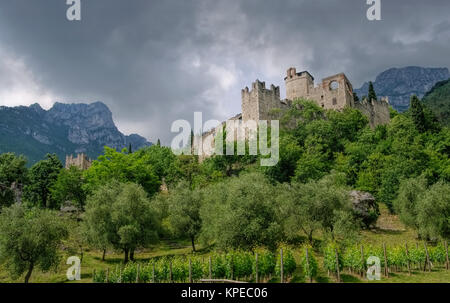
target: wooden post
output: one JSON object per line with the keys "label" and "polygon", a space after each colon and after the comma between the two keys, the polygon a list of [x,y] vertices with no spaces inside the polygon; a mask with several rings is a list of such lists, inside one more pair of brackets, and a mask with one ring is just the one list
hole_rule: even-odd
{"label": "wooden post", "polygon": [[189,283],[190,283],[194,282],[192,280],[192,267],[191,258],[189,258]]}
{"label": "wooden post", "polygon": [[407,261],[408,275],[411,275],[411,270],[409,257],[409,253],[407,243],[405,242],[406,255]]}
{"label": "wooden post", "polygon": [[173,277],[172,264],[172,260],[170,260],[169,265],[169,277],[170,283],[173,283]]}
{"label": "wooden post", "polygon": [[109,268],[107,268],[105,280],[107,280],[104,282],[108,283],[109,281],[108,282],[109,278]]}
{"label": "wooden post", "polygon": [[212,279],[212,258],[213,257],[209,256],[209,278]]}
{"label": "wooden post", "polygon": [[364,249],[362,244],[361,246],[361,254],[362,268],[362,272],[361,276],[364,278],[366,265],[364,255]]}
{"label": "wooden post", "polygon": [[136,271],[137,269],[136,274],[136,283],[139,283],[140,267],[138,263],[137,266],[137,267]]}
{"label": "wooden post", "polygon": [[336,262],[337,276],[337,281],[339,282],[341,281],[340,276],[339,262],[338,251],[336,247],[335,249]]}
{"label": "wooden post", "polygon": [[92,282],[95,283],[96,270],[94,268],[92,278]]}
{"label": "wooden post", "polygon": [[448,245],[447,241],[445,241],[446,257],[446,269],[449,270],[449,266],[450,264],[449,260]]}
{"label": "wooden post", "polygon": [[256,253],[255,256],[255,273],[256,271],[255,276],[255,282],[258,283],[258,277],[259,279],[258,272],[258,253]]}
{"label": "wooden post", "polygon": [[[309,258],[308,251],[308,247],[306,247],[306,265],[308,268],[308,272],[310,272],[310,267]],[[312,283],[312,275],[310,275],[310,283]]]}
{"label": "wooden post", "polygon": [[427,247],[426,242],[424,242],[424,246],[426,254],[426,261],[428,265],[428,271],[431,272],[431,264],[428,251]]}
{"label": "wooden post", "polygon": [[152,283],[155,283],[155,260],[153,260],[152,271]]}
{"label": "wooden post", "polygon": [[386,246],[384,242],[383,244],[384,256],[385,265],[384,269],[385,271],[385,275],[388,279],[389,275],[388,262],[386,250]]}
{"label": "wooden post", "polygon": [[283,250],[281,247],[280,254],[280,273],[281,271],[280,283],[284,283],[284,273],[283,256]]}

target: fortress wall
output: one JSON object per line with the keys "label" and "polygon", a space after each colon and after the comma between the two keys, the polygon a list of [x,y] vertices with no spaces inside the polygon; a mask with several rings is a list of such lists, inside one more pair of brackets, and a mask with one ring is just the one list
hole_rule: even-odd
{"label": "fortress wall", "polygon": [[355,102],[355,108],[359,110],[368,117],[370,126],[374,128],[378,125],[384,125],[390,123],[389,102],[385,99],[380,100],[376,100],[368,101],[366,100],[358,102]]}

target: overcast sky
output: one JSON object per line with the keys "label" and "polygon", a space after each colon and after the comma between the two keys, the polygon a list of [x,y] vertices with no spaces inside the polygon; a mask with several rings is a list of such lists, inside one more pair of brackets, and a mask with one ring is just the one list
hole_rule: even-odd
{"label": "overcast sky", "polygon": [[108,105],[119,129],[126,134],[139,133],[154,142],[160,137],[163,144],[169,144],[174,135],[170,131],[171,123],[177,119],[193,120],[193,111],[202,111],[205,119],[224,120],[240,112],[240,90],[258,79],[281,86],[282,98],[285,90],[283,80],[287,67],[294,66],[299,70],[307,70],[315,76],[316,82],[324,77],[341,72],[346,73],[355,88],[388,68],[414,65],[430,67],[449,67],[450,48],[450,0],[382,0],[382,21],[369,22],[366,17],[367,0],[245,0],[239,1],[163,0],[82,0],[82,22],[67,22],[65,0],[0,0],[0,105],[27,105],[37,102],[47,109],[55,102],[73,103],[101,101]]}

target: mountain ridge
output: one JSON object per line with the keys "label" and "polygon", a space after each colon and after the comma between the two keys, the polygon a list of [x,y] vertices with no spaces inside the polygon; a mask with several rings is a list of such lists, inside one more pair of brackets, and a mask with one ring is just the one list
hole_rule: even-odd
{"label": "mountain ridge", "polygon": [[[408,66],[399,68],[396,67],[388,69],[378,74],[373,84],[376,92],[379,97],[384,96],[388,97],[390,103],[393,108],[401,112],[406,111],[409,107],[410,96],[414,94],[421,98],[438,82],[449,79],[450,77],[449,69],[445,67],[430,67]],[[353,90],[360,98],[368,93],[369,82],[366,82],[358,89]]]}
{"label": "mountain ridge", "polygon": [[46,153],[55,153],[63,162],[67,154],[85,153],[91,158],[97,158],[103,151],[105,145],[119,150],[128,147],[130,143],[134,150],[153,144],[137,134],[125,135],[118,130],[112,118],[112,113],[104,103],[98,101],[90,104],[82,103],[75,103],[69,104],[57,102],[48,110],[43,109],[38,103],[28,106],[18,106],[14,107],[0,106],[0,153],[12,152],[26,156],[31,164],[43,158]]}

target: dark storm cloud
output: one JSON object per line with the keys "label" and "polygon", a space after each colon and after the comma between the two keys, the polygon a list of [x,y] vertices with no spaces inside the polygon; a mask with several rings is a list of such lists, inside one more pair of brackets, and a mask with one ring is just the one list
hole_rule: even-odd
{"label": "dark storm cloud", "polygon": [[175,119],[193,119],[193,111],[202,111],[206,119],[213,118],[222,120],[240,111],[240,89],[249,85],[257,78],[283,87],[282,79],[288,66],[309,70],[317,79],[340,72],[345,72],[356,87],[385,69],[394,66],[418,65],[427,66],[448,66],[448,55],[450,51],[449,1],[382,0],[382,22],[369,22],[366,18],[366,0],[229,1],[154,1],[82,0],[82,22],[70,22],[65,19],[65,0],[2,0],[0,6],[0,104],[31,103],[37,101],[49,105],[54,101],[69,102],[87,102],[101,100],[109,106],[120,129],[126,132],[137,132],[154,141],[160,136],[167,145],[172,137],[170,126]]}

